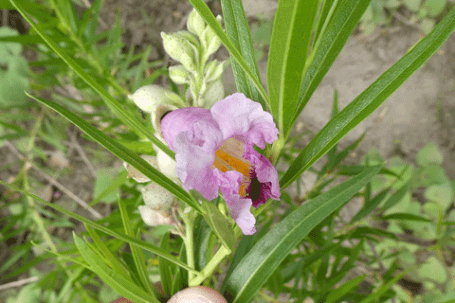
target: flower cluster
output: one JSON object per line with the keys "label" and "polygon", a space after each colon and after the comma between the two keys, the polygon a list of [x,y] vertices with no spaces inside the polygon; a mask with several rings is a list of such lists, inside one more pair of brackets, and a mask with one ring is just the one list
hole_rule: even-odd
{"label": "flower cluster", "polygon": [[[221,100],[224,96],[224,89],[222,81],[223,62],[218,62],[216,59],[208,62],[209,57],[219,49],[221,42],[212,29],[206,25],[204,21],[194,9],[188,18],[187,25],[188,31],[182,31],[170,34],[162,32],[161,34],[165,51],[175,60],[182,64],[169,67],[169,76],[176,84],[185,84],[189,85],[189,92],[192,98],[191,106],[210,108],[217,101]],[[221,21],[221,17],[219,15],[216,20]]]}

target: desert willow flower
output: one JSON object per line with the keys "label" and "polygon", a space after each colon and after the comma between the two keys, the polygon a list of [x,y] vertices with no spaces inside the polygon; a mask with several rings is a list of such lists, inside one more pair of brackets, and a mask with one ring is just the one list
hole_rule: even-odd
{"label": "desert willow flower", "polygon": [[268,198],[280,199],[280,192],[277,171],[267,158],[253,149],[254,144],[263,150],[266,143],[272,144],[277,138],[278,131],[270,113],[264,111],[260,104],[249,99],[241,93],[236,93],[214,104],[210,110],[196,107],[188,107],[175,110],[165,115],[161,121],[161,130],[164,138],[169,146],[176,154],[176,173],[186,190],[194,189],[201,193],[206,199],[211,200],[218,197],[220,188],[232,216],[245,235],[255,234],[255,219],[250,210],[251,206],[257,207],[266,202]]}

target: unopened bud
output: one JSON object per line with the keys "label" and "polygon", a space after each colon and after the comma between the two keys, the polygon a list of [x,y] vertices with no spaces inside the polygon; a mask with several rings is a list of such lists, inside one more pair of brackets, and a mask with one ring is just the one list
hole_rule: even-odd
{"label": "unopened bud", "polygon": [[187,25],[188,30],[192,33],[196,35],[201,36],[206,26],[204,21],[202,18],[194,8],[188,18]]}
{"label": "unopened bud", "polygon": [[167,225],[169,225],[174,224],[174,220],[172,218],[167,212],[161,211],[157,211],[152,209],[147,206],[139,206],[138,208],[142,219],[144,223],[150,226]]}
{"label": "unopened bud", "polygon": [[152,183],[140,189],[142,194],[145,205],[155,210],[167,210],[170,206],[174,200],[174,196],[167,190],[162,187],[156,183]]}
{"label": "unopened bud", "polygon": [[158,166],[161,172],[167,176],[175,181],[179,180],[176,171],[176,161],[170,157],[164,152],[160,149],[157,149],[157,158]]}
{"label": "unopened bud", "polygon": [[184,303],[194,302],[217,303],[227,303],[226,299],[219,293],[215,290],[206,286],[193,286],[195,287],[190,287],[182,290],[174,294],[168,302],[169,303]]}
{"label": "unopened bud", "polygon": [[[137,169],[125,162],[124,161],[124,166],[128,172],[129,176],[129,177],[133,178],[136,182],[141,183],[152,181],[150,179],[137,170]],[[144,155],[140,157],[142,158],[155,168],[158,169],[157,159],[155,156],[145,155]]]}
{"label": "unopened bud", "polygon": [[152,113],[158,105],[162,104],[183,105],[184,102],[179,95],[158,85],[147,85],[140,88],[134,93],[132,95],[128,95],[128,98],[134,102],[141,110],[145,112]]}

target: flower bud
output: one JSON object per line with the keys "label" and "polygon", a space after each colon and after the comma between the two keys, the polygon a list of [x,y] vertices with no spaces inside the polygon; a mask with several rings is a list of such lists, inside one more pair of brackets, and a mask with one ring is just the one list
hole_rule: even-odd
{"label": "flower bud", "polygon": [[180,96],[169,90],[157,85],[147,85],[140,88],[134,93],[132,95],[128,95],[128,98],[134,102],[141,110],[145,112],[152,113],[158,105],[163,104],[176,104],[181,105],[184,103]]}
{"label": "flower bud", "polygon": [[175,165],[176,167],[176,161],[170,157],[164,152],[160,149],[158,149],[157,152],[157,158],[158,166],[161,172],[167,176],[175,181],[178,181],[179,179],[177,175]]}
{"label": "flower bud", "polygon": [[[128,171],[129,177],[133,178],[136,182],[141,183],[147,182],[151,181],[151,180],[140,172],[135,168],[129,165],[128,163],[124,162],[124,166],[127,171]],[[158,169],[157,159],[155,156],[145,155],[144,155],[140,157],[142,158],[155,168]]]}
{"label": "flower bud", "polygon": [[172,105],[164,104],[157,106],[156,109],[151,114],[151,121],[154,128],[158,135],[159,135],[158,138],[162,138],[161,125],[161,120],[165,114],[172,111],[177,109],[177,107]]}
{"label": "flower bud", "polygon": [[194,302],[217,303],[227,303],[226,299],[219,293],[215,290],[206,286],[197,286],[193,287],[189,287],[178,292],[172,296],[168,303],[184,303]]}
{"label": "flower bud", "polygon": [[184,84],[188,82],[189,77],[189,73],[183,65],[175,65],[177,66],[173,66],[169,67],[169,75],[172,81],[176,83],[177,84]]}
{"label": "flower bud", "polygon": [[211,82],[219,79],[221,76],[223,72],[224,66],[224,60],[223,62],[219,62],[215,59],[216,60],[211,61],[206,65],[205,70],[205,74],[204,79],[205,77],[206,82]]}
{"label": "flower bud", "polygon": [[187,25],[188,30],[192,33],[198,36],[201,36],[206,26],[204,21],[203,19],[198,13],[194,8],[188,18]]}
{"label": "flower bud", "polygon": [[161,35],[163,40],[163,45],[165,50],[174,60],[178,61],[184,65],[188,70],[195,70],[195,65],[194,52],[189,40],[184,35],[176,33],[171,34],[167,34],[161,31]]}
{"label": "flower bud", "polygon": [[218,80],[212,82],[208,84],[202,96],[203,102],[203,107],[209,109],[217,102],[224,98],[224,88],[223,84],[222,79],[218,79]]}
{"label": "flower bud", "polygon": [[147,206],[139,206],[138,208],[142,219],[144,223],[150,226],[167,225],[173,224],[175,222],[174,221],[171,216],[167,212],[154,210]]}
{"label": "flower bud", "polygon": [[162,187],[156,183],[152,183],[142,188],[141,189],[142,195],[146,206],[154,210],[168,210],[174,199],[174,196],[167,190]]}

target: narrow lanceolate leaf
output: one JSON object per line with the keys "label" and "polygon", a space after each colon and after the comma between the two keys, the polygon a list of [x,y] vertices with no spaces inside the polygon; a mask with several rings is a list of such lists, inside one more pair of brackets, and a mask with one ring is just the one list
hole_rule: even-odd
{"label": "narrow lanceolate leaf", "polygon": [[89,246],[86,242],[74,234],[73,235],[75,243],[84,260],[88,263],[93,271],[108,285],[119,294],[134,302],[141,303],[139,302],[148,303],[153,302],[160,303],[157,299],[148,294],[131,280],[122,275],[118,275],[115,271],[108,267],[104,262],[100,262],[99,257]]}
{"label": "narrow lanceolate leaf", "polygon": [[166,251],[160,248],[146,242],[138,240],[137,239],[124,234],[119,233],[104,226],[94,222],[84,217],[67,210],[60,206],[46,201],[32,194],[17,187],[11,185],[0,180],[0,184],[5,186],[13,190],[21,193],[50,208],[62,213],[95,229],[103,232],[120,240],[134,245],[138,247],[142,248],[168,260],[171,262],[196,274],[199,272],[192,270],[189,266],[177,259]]}
{"label": "narrow lanceolate leaf", "polygon": [[331,303],[340,302],[340,299],[347,294],[361,283],[366,277],[366,275],[362,275],[350,280],[337,288],[328,295],[325,302],[327,303]]}
{"label": "narrow lanceolate leaf", "polygon": [[314,19],[317,12],[319,0],[280,0],[278,6],[274,20],[267,70],[267,81],[270,98],[272,114],[278,123],[280,132],[289,128],[296,108],[300,85],[311,39]]}
{"label": "narrow lanceolate leaf", "polygon": [[70,67],[91,87],[96,91],[105,102],[108,107],[112,109],[115,114],[127,125],[139,134],[141,134],[151,141],[168,155],[173,158],[175,157],[175,153],[171,150],[151,133],[149,129],[148,129],[136,119],[122,108],[121,104],[106,91],[93,77],[83,70],[81,66],[72,58],[61,49],[55,41],[45,34],[43,29],[30,18],[21,4],[19,4],[17,0],[11,0],[11,2],[15,7],[39,35],[48,45],[52,49],[59,55],[66,64]]}
{"label": "narrow lanceolate leaf", "polygon": [[[260,80],[260,76],[253,45],[248,23],[241,0],[222,0],[221,2],[225,25],[227,35],[234,45],[239,51],[256,77]],[[236,60],[232,60],[232,67],[235,79],[237,90],[245,94],[249,98],[255,101],[260,102],[264,110],[267,110],[264,100],[255,86],[248,78],[246,73],[242,69],[240,65]]]}
{"label": "narrow lanceolate leaf", "polygon": [[453,8],[443,20],[435,27],[433,31],[429,34],[416,45],[402,58],[384,73],[371,85],[339,113],[335,118],[330,120],[327,124],[314,138],[298,156],[280,181],[280,185],[282,189],[287,187],[318,160],[344,136],[378,108],[390,95],[424,63],[433,55],[452,33],[455,29],[455,8]]}
{"label": "narrow lanceolate leaf", "polygon": [[[155,297],[154,294],[155,289],[154,289],[148,276],[148,271],[147,271],[145,259],[142,250],[131,244],[130,243],[130,248],[137,271],[142,285],[148,292],[151,296]],[[119,199],[119,207],[123,224],[124,225],[125,233],[129,236],[134,237],[133,227],[132,227],[127,211],[126,207],[122,199]]]}
{"label": "narrow lanceolate leaf", "polygon": [[212,29],[220,39],[225,46],[228,50],[230,54],[237,62],[254,85],[263,99],[268,105],[268,97],[262,84],[257,76],[250,67],[245,59],[236,47],[223,30],[221,26],[207,5],[203,0],[188,0],[198,12],[199,14]]}
{"label": "narrow lanceolate leaf", "polygon": [[28,95],[30,97],[39,102],[44,104],[57,112],[76,125],[85,133],[115,155],[138,170],[143,174],[176,196],[177,198],[186,203],[202,214],[202,208],[186,191],[171,180],[136,154],[123,146],[84,120],[58,104],[52,101]]}
{"label": "narrow lanceolate leaf", "polygon": [[296,245],[300,243],[313,228],[346,202],[360,190],[372,177],[378,173],[382,165],[372,167],[368,168],[362,173],[316,197],[298,208],[279,223],[261,239],[255,245],[243,258],[233,271],[225,283],[226,291],[230,295],[234,297],[234,303],[239,302],[250,302],[257,292]]}
{"label": "narrow lanceolate leaf", "polygon": [[[371,0],[339,0],[327,26],[323,32],[321,32],[315,46],[313,46],[310,56],[305,67],[306,71],[302,81],[298,98],[296,110],[290,124],[292,126],[329,69],[332,65],[346,43],[351,34],[357,25],[364,12],[368,6]],[[285,134],[287,136],[290,130],[288,128]]]}

